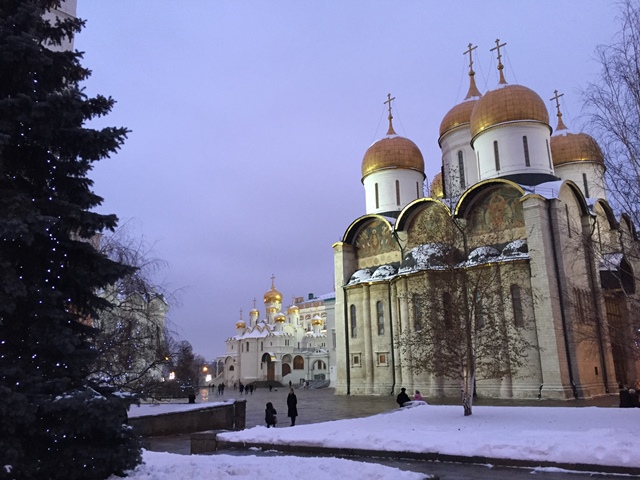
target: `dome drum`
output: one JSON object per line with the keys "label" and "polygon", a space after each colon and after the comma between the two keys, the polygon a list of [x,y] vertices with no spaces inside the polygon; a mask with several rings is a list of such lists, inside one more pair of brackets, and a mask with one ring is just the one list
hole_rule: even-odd
{"label": "dome drum", "polygon": [[389,212],[398,212],[407,204],[419,198],[423,198],[423,184],[425,177],[424,171],[419,172],[415,170],[399,169],[386,169],[375,172],[363,179],[365,191],[366,212],[369,214],[388,214],[393,215]]}
{"label": "dome drum", "polygon": [[526,174],[531,175],[554,175],[554,171],[549,146],[549,125],[533,122],[520,122],[516,124],[504,125],[483,133],[476,138],[474,144],[475,155],[479,169],[478,180]]}

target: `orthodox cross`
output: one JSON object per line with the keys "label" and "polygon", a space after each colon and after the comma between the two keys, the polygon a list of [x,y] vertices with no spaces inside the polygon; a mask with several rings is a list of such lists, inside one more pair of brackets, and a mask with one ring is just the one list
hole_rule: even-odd
{"label": "orthodox cross", "polygon": [[392,115],[392,111],[391,102],[396,98],[391,96],[390,92],[387,96],[388,98],[384,103],[384,104],[388,104],[388,112],[389,128],[387,134],[388,135],[395,135],[395,131],[393,130],[392,123],[393,116]]}
{"label": "orthodox cross", "polygon": [[498,69],[500,73],[500,82],[498,83],[506,83],[504,76],[502,71],[504,67],[501,61],[501,57],[500,48],[506,46],[506,43],[500,44],[500,40],[497,38],[495,42],[497,46],[489,50],[492,51],[497,50],[498,68]]}
{"label": "orthodox cross", "polygon": [[560,105],[559,98],[563,96],[565,94],[558,94],[558,89],[554,90],[554,96],[549,100],[557,102],[556,103],[557,114],[558,120],[558,124],[556,130],[561,130],[566,129],[566,127],[563,122],[562,119],[562,114],[560,110]]}
{"label": "orthodox cross", "polygon": [[275,287],[274,283],[275,277],[275,276],[273,273],[271,277],[272,283],[272,289],[276,288]]}
{"label": "orthodox cross", "polygon": [[243,310],[244,309],[240,308],[240,320],[242,320],[242,316]]}
{"label": "orthodox cross", "polygon": [[253,303],[253,307],[255,311],[256,308],[256,299],[254,296]]}
{"label": "orthodox cross", "polygon": [[463,55],[469,54],[469,67],[470,73],[474,73],[472,65],[473,65],[472,54],[473,50],[474,50],[478,47],[476,46],[472,46],[472,43],[468,43],[468,50],[464,52],[463,51]]}

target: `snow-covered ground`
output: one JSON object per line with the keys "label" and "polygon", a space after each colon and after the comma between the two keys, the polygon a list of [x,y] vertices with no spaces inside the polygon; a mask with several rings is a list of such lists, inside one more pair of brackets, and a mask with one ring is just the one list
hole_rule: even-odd
{"label": "snow-covered ground", "polygon": [[[438,453],[467,456],[478,455],[495,458],[632,467],[640,469],[640,410],[590,407],[474,407],[473,416],[463,417],[461,406],[432,406],[418,403],[413,406],[370,417],[271,429],[260,426],[241,431],[221,434],[225,440],[274,444],[296,444],[327,447]],[[392,468],[332,458],[265,457],[217,455],[209,456],[187,456],[144,451],[144,464],[131,473],[130,479],[178,480],[199,478],[285,480],[303,478],[310,480],[341,477],[352,479],[423,479],[425,474],[415,474]]]}

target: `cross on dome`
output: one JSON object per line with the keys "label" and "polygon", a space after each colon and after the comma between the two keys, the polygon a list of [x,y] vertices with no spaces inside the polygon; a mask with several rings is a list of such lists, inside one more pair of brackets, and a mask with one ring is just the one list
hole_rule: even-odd
{"label": "cross on dome", "polygon": [[499,83],[502,84],[506,84],[506,81],[504,77],[503,70],[504,66],[501,61],[502,56],[500,52],[500,48],[506,46],[506,42],[502,44],[500,44],[500,40],[497,38],[495,42],[497,46],[489,50],[492,51],[497,50],[498,68],[500,74],[500,78]]}
{"label": "cross on dome", "polygon": [[468,92],[465,98],[465,100],[476,97],[480,97],[481,94],[476,85],[474,77],[475,73],[472,66],[473,65],[472,52],[478,47],[473,45],[469,42],[467,51],[463,52],[463,55],[469,54],[469,70],[470,84]]}
{"label": "cross on dome", "polygon": [[389,94],[388,92],[387,99],[384,103],[384,104],[388,104],[388,112],[389,128],[387,134],[388,135],[396,135],[396,133],[393,128],[392,123],[393,116],[392,115],[392,109],[391,102],[396,98],[391,96],[390,92]]}
{"label": "cross on dome", "polygon": [[567,128],[563,122],[562,118],[562,114],[560,109],[560,105],[559,98],[563,96],[565,94],[558,94],[558,89],[554,90],[554,96],[549,100],[557,102],[556,103],[556,108],[557,112],[558,122],[556,130],[558,131],[562,130],[566,130]]}

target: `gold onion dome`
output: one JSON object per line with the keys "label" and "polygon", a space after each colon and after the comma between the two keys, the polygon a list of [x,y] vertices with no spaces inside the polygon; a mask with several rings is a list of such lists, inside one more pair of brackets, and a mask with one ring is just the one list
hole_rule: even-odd
{"label": "gold onion dome", "polygon": [[424,174],[424,160],[421,152],[414,142],[404,137],[397,135],[392,126],[392,116],[389,112],[389,127],[386,136],[372,144],[367,150],[362,161],[362,177],[363,179],[370,174],[380,170],[389,169],[409,169],[416,170]]}
{"label": "gold onion dome", "polygon": [[274,281],[275,277],[272,276],[272,285],[270,290],[264,294],[264,303],[275,303],[275,302],[279,303],[281,302],[283,297],[281,293],[277,290],[275,288]]}
{"label": "gold onion dome", "polygon": [[236,327],[237,329],[242,328],[246,328],[246,323],[244,321],[240,320],[241,321],[236,322]]}
{"label": "gold onion dome", "polygon": [[441,137],[450,131],[460,126],[465,125],[470,123],[471,116],[473,109],[482,95],[478,89],[475,82],[475,72],[470,68],[469,76],[470,78],[470,87],[464,100],[450,109],[443,119],[441,123],[439,132]]}
{"label": "gold onion dome", "polygon": [[483,97],[478,100],[471,114],[470,121],[471,134],[472,138],[484,131],[494,126],[511,122],[528,121],[534,121],[549,125],[549,115],[545,104],[539,95],[532,90],[521,85],[515,85],[501,84],[497,89],[485,93]]}
{"label": "gold onion dome", "polygon": [[604,156],[598,144],[594,138],[585,133],[570,133],[562,120],[562,116],[558,99],[560,96],[556,89],[554,98],[556,102],[558,122],[556,130],[550,141],[550,147],[554,166],[577,162],[582,162],[589,161],[599,163],[604,165]]}
{"label": "gold onion dome", "polygon": [[287,312],[289,314],[294,314],[299,312],[299,307],[295,305],[290,305],[292,306],[288,307]]}
{"label": "gold onion dome", "polygon": [[283,313],[279,313],[279,314],[275,316],[275,322],[280,323],[282,323],[286,321],[286,317]]}
{"label": "gold onion dome", "polygon": [[314,326],[319,326],[323,324],[323,323],[322,319],[318,318],[314,318],[311,323]]}
{"label": "gold onion dome", "polygon": [[439,199],[444,197],[443,185],[442,174],[443,173],[439,172],[434,177],[430,185],[430,197],[435,199]]}

